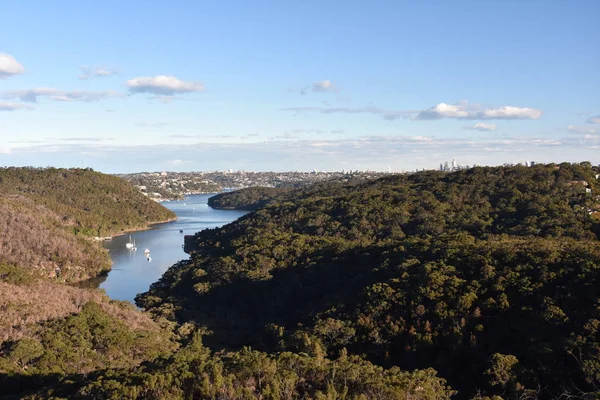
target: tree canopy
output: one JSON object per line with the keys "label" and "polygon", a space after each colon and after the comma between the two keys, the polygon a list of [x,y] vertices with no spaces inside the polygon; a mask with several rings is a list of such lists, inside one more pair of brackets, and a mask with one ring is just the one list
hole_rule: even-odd
{"label": "tree canopy", "polygon": [[93,243],[90,238],[114,235],[129,230],[144,228],[149,224],[176,218],[174,213],[142,195],[139,191],[122,179],[87,169],[25,168],[0,168],[0,220],[3,224],[2,235],[0,239],[0,262],[26,268],[41,275],[58,277],[62,280],[73,281],[92,277],[110,268],[110,261],[106,252],[97,243]]}
{"label": "tree canopy", "polygon": [[250,346],[269,352],[307,352],[307,341],[318,341],[328,356],[335,358],[342,351],[360,355],[377,364],[412,369],[435,368],[464,399],[479,393],[511,397],[528,396],[552,397],[567,393],[594,392],[600,384],[600,322],[600,263],[597,172],[588,164],[565,164],[528,167],[475,168],[454,173],[430,172],[393,176],[356,184],[313,187],[275,193],[272,201],[255,190],[250,196],[235,192],[220,196],[220,204],[263,202],[263,206],[230,225],[197,233],[198,252],[191,260],[172,268],[146,293],[137,297],[138,304],[153,313],[180,322],[195,322],[214,333],[204,339],[214,349]]}

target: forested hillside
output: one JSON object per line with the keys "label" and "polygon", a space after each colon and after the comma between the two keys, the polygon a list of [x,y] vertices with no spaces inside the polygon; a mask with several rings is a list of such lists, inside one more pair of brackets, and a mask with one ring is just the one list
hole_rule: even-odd
{"label": "forested hillside", "polygon": [[253,187],[252,187],[229,192],[220,193],[208,199],[208,206],[218,209],[232,209],[253,211],[275,200],[280,197],[290,193],[291,189],[287,188]]}
{"label": "forested hillside", "polygon": [[[153,313],[180,322],[194,322],[214,333],[204,338],[209,347],[235,349],[249,345],[265,351],[307,353],[316,345],[333,360],[347,353],[360,355],[384,367],[398,366],[404,369],[433,368],[459,392],[458,398],[471,398],[479,393],[510,398],[553,398],[564,395],[592,398],[600,393],[600,233],[598,172],[589,163],[522,167],[475,168],[453,173],[424,172],[410,175],[392,176],[359,184],[315,187],[291,191],[230,225],[196,234],[200,250],[190,261],[173,267],[146,293],[137,298],[138,304]],[[226,203],[234,208],[237,200]]]}
{"label": "forested hillside", "polygon": [[201,343],[206,330],[193,324],[177,324],[160,317],[152,319],[128,303],[109,300],[100,290],[71,287],[58,282],[82,279],[105,268],[106,255],[89,236],[105,235],[143,226],[147,223],[173,217],[157,204],[148,200],[120,180],[85,170],[58,170],[6,169],[0,174],[4,191],[0,198],[0,217],[4,223],[0,269],[0,399],[61,399],[65,398],[100,399],[182,399],[199,398],[229,400],[240,399],[273,400],[291,399],[378,398],[403,400],[409,398],[446,400],[454,393],[432,368],[409,372],[396,368],[384,369],[358,357],[342,352],[334,359],[327,358],[320,341],[309,342],[304,352],[299,354],[288,352],[272,355],[246,348],[236,352],[213,353]]}
{"label": "forested hillside", "polygon": [[321,346],[317,340],[303,354],[287,353],[271,355],[245,348],[240,351],[214,354],[202,344],[201,333],[190,324],[175,325],[159,318],[154,321],[127,302],[110,301],[98,290],[81,289],[33,278],[20,270],[5,269],[0,274],[0,353],[0,399],[180,399],[199,398],[228,400],[241,399],[269,400],[302,398],[323,399],[340,398],[417,399],[447,400],[454,393],[432,369],[407,372],[398,368],[384,369],[360,358],[341,352],[335,360],[327,359]]}
{"label": "forested hillside", "polygon": [[113,235],[128,230],[146,227],[150,223],[173,219],[175,215],[157,203],[148,199],[122,179],[85,169],[69,169],[0,168],[0,220],[3,225],[0,241],[0,262],[29,269],[45,276],[58,277],[62,280],[73,281],[91,277],[110,267],[108,256],[101,246],[90,241],[91,237]]}

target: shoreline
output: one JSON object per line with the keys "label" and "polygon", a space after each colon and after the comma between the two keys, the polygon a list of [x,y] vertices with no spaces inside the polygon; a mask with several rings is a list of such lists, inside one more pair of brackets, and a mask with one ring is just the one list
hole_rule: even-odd
{"label": "shoreline", "polygon": [[182,198],[166,198],[168,197],[160,198],[150,198],[154,201],[160,203],[172,201],[180,201],[185,200],[186,196],[193,195],[212,194],[216,195],[224,192],[223,190],[219,192],[209,191],[211,192],[202,192],[204,191],[196,192],[190,192],[184,193],[182,194]]}
{"label": "shoreline", "polygon": [[91,240],[98,242],[109,241],[116,237],[122,236],[129,233],[142,231],[149,230],[155,225],[177,221],[178,217],[173,218],[161,221],[148,223],[146,227],[134,228],[110,235],[102,237],[91,237]]}
{"label": "shoreline", "polygon": [[[124,235],[128,233],[149,230],[155,225],[172,222],[177,220],[179,218],[175,217],[170,219],[157,222],[149,223],[146,227],[134,229],[129,230],[118,233],[111,236],[99,237],[92,237],[91,240],[97,243],[99,243],[102,248],[104,248],[101,243],[112,240],[113,238]],[[73,282],[74,283],[82,282],[91,280],[99,278],[103,276],[107,276],[112,270],[113,262],[109,252],[106,249],[108,258],[110,262],[109,268],[101,271],[95,275],[82,280]]]}

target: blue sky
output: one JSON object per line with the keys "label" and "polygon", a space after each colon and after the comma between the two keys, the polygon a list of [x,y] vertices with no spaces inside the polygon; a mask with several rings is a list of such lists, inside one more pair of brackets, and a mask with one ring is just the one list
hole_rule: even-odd
{"label": "blue sky", "polygon": [[463,164],[493,165],[508,162],[600,161],[600,86],[598,78],[600,31],[598,24],[600,1],[507,0],[503,1],[306,1],[300,2],[250,1],[101,1],[58,2],[21,0],[0,3],[0,165],[87,166],[106,172],[131,172],[149,170],[314,170],[368,169],[401,171],[435,167],[454,158]]}

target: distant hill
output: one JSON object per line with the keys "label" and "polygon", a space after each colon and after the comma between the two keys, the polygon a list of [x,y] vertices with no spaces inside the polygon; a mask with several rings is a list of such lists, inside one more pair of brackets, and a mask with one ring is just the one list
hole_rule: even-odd
{"label": "distant hill", "polygon": [[208,205],[213,208],[218,209],[232,209],[253,211],[273,201],[281,196],[285,195],[291,191],[291,189],[285,188],[251,187],[229,192],[220,193],[208,199]]}
{"label": "distant hill", "polygon": [[174,219],[174,213],[142,195],[139,191],[122,179],[87,169],[15,168],[0,168],[0,220],[2,227],[0,242],[0,262],[25,268],[45,276],[54,276],[58,272],[61,280],[73,281],[88,278],[110,268],[110,262],[106,251],[98,244],[91,241],[91,237],[115,235],[129,230],[147,227],[151,223]]}
{"label": "distant hill", "polygon": [[252,187],[226,192],[220,193],[208,199],[208,205],[216,209],[231,209],[253,211],[265,206],[271,203],[297,199],[317,194],[321,192],[329,193],[333,193],[337,190],[345,190],[349,187],[355,186],[366,180],[360,177],[351,177],[340,179],[333,179],[323,182],[318,182],[311,184],[300,185],[297,187]]}
{"label": "distant hill", "polygon": [[464,399],[480,393],[513,398],[553,398],[581,393],[596,393],[600,385],[600,223],[600,186],[596,178],[598,171],[588,163],[528,167],[474,168],[449,174],[431,171],[390,177],[351,185],[324,185],[291,192],[249,190],[224,194],[218,200],[220,205],[233,208],[259,204],[259,209],[224,227],[202,231],[195,236],[200,250],[190,261],[173,267],[146,293],[137,297],[138,306],[175,321],[201,324],[214,333],[204,339],[211,347],[234,349],[249,345],[270,352],[309,352],[316,342],[334,359],[344,348],[377,364],[405,368],[435,368]]}

